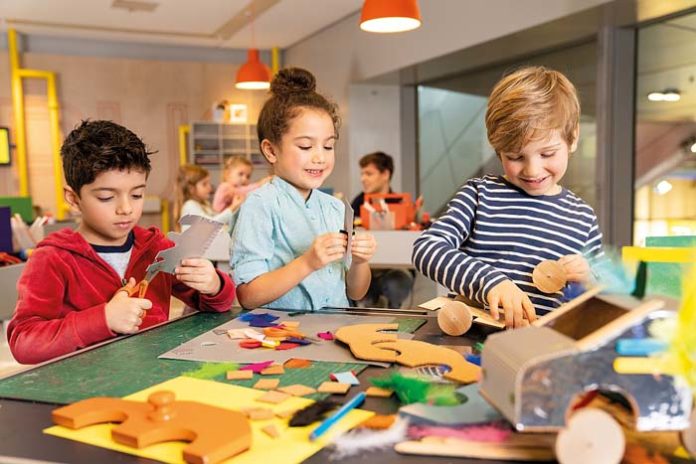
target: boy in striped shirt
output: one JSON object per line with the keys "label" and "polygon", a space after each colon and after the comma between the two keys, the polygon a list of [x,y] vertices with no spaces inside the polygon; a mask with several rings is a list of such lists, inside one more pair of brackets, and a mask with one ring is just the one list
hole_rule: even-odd
{"label": "boy in striped shirt", "polygon": [[562,73],[542,67],[525,67],[507,76],[497,83],[490,96],[486,116],[487,136],[502,163],[504,176],[488,176],[469,180],[450,201],[446,212],[414,244],[412,260],[417,269],[442,285],[490,311],[493,317],[499,318],[499,309],[503,309],[507,328],[524,326],[535,319],[537,312],[543,314],[560,306],[566,299],[562,290],[551,294],[542,292],[533,285],[532,272],[537,264],[545,260],[557,260],[564,269],[568,282],[588,283],[591,275],[587,258],[601,255],[601,236],[594,211],[589,205],[559,184],[567,169],[569,156],[577,147],[579,131],[579,103],[575,87]]}

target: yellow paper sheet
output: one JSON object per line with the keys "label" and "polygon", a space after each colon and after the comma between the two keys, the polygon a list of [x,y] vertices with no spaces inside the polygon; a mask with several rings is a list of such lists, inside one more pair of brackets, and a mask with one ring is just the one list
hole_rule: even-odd
{"label": "yellow paper sheet", "polygon": [[[331,442],[332,438],[350,429],[373,415],[375,413],[356,409],[347,415],[318,440],[310,443],[308,436],[318,423],[305,427],[288,427],[286,419],[275,419],[251,422],[253,436],[250,450],[224,462],[239,464],[280,463],[298,463],[306,459]],[[185,377],[178,377],[125,397],[125,399],[145,401],[150,394],[158,390],[170,390],[174,392],[177,400],[194,401],[234,410],[254,407],[267,408],[277,411],[302,408],[313,402],[308,399],[293,397],[277,405],[272,405],[254,400],[267,392],[217,382]],[[58,425],[45,429],[45,433],[168,463],[184,463],[181,453],[187,442],[169,442],[138,449],[116,443],[111,438],[112,423],[87,427],[81,430],[72,430]],[[272,423],[280,430],[280,436],[274,439],[265,434],[260,428]]]}

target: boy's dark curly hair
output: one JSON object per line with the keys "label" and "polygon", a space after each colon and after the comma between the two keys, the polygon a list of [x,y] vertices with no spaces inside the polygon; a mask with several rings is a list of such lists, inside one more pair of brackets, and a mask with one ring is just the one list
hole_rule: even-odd
{"label": "boy's dark curly hair", "polygon": [[79,126],[72,130],[65,140],[61,148],[61,154],[65,179],[68,184],[78,196],[82,186],[92,183],[99,174],[111,170],[130,170],[143,171],[148,176],[151,169],[149,157],[155,151],[148,151],[142,141],[136,134],[124,127],[111,121],[99,120],[95,121],[83,120]]}

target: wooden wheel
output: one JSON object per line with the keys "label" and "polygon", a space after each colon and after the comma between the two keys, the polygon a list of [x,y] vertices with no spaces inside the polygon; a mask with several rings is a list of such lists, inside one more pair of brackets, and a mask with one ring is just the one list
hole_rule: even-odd
{"label": "wooden wheel", "polygon": [[442,306],[438,311],[437,321],[440,328],[445,334],[452,336],[460,336],[467,332],[471,327],[473,319],[471,312],[468,306],[462,302],[458,301],[451,301]]}
{"label": "wooden wheel", "polygon": [[578,411],[571,416],[565,428],[558,434],[555,445],[556,457],[561,464],[616,464],[620,463],[624,454],[625,444],[625,439],[622,429],[615,419],[608,413],[599,409],[587,408]]}
{"label": "wooden wheel", "polygon": [[696,409],[694,409],[691,414],[690,419],[690,427],[684,430],[680,433],[682,444],[692,457],[696,457]]}

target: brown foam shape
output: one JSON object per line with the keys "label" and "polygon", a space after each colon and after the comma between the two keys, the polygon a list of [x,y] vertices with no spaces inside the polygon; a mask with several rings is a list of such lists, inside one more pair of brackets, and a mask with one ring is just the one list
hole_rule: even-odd
{"label": "brown foam shape", "polygon": [[251,445],[252,434],[248,419],[242,413],[191,401],[175,401],[175,394],[170,391],[158,391],[148,396],[148,403],[126,400],[118,398],[99,397],[80,401],[52,411],[53,423],[73,429],[104,423],[115,422],[120,424],[112,429],[112,439],[117,442],[135,448],[142,448],[153,444],[170,441],[189,441],[190,443],[183,451],[183,458],[187,463],[198,464],[213,464],[234,456],[248,450]]}
{"label": "brown foam shape", "polygon": [[397,335],[393,333],[383,333],[378,331],[385,330],[394,330],[398,329],[398,324],[393,323],[391,324],[362,324],[346,326],[342,327],[336,331],[335,338],[348,345],[351,351],[356,358],[364,360],[384,362],[396,362],[396,353],[392,350],[386,350],[374,345],[380,342],[388,342],[397,340]]}
{"label": "brown foam shape", "polygon": [[472,383],[478,381],[480,374],[480,367],[466,361],[462,355],[453,350],[428,343],[420,341],[408,340],[399,339],[399,340],[377,343],[380,348],[397,352],[396,361],[397,362],[408,367],[416,367],[426,365],[446,364],[452,369],[443,375],[445,378],[462,383]]}

